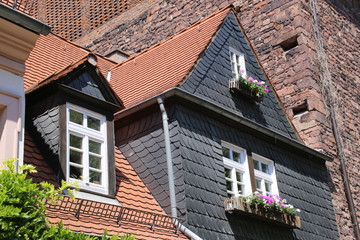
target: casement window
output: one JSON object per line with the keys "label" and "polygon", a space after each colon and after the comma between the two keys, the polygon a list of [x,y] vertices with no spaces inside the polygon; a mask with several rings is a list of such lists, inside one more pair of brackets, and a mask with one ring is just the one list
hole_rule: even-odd
{"label": "casement window", "polygon": [[272,160],[268,159],[257,154],[253,153],[252,156],[253,161],[256,190],[260,193],[268,195],[269,194],[277,194],[278,196],[278,190],[275,172],[274,163]]}
{"label": "casement window", "polygon": [[[244,76],[246,75],[246,71],[244,54],[238,51],[231,47],[229,47],[230,57],[233,78],[238,78],[239,76],[239,74],[242,74]],[[242,73],[239,72],[242,70]]]}
{"label": "casement window", "polygon": [[244,196],[251,193],[251,188],[249,172],[248,164],[248,160],[246,150],[227,143],[223,143],[222,148],[224,165],[225,167],[225,174],[227,190],[228,197],[237,196]]}
{"label": "casement window", "polygon": [[224,165],[224,172],[226,181],[227,193],[228,197],[247,196],[256,191],[263,194],[278,194],[278,190],[274,165],[273,161],[254,153],[253,152],[250,158],[252,162],[250,162],[246,150],[228,143],[222,142],[222,149]]}
{"label": "casement window", "polygon": [[98,193],[108,194],[108,169],[107,150],[106,117],[97,113],[91,111],[72,104],[66,104],[67,119],[67,172],[67,180],[71,182],[76,182],[79,186],[82,189]]}

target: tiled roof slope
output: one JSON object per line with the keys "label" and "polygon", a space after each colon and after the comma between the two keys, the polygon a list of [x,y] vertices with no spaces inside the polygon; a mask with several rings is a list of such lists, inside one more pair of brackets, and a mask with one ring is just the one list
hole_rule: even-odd
{"label": "tiled roof slope", "polygon": [[112,70],[111,83],[115,91],[123,101],[125,107],[130,107],[146,99],[173,87],[177,86],[187,75],[198,59],[200,54],[204,51],[224,19],[230,11],[230,8],[226,8],[212,15],[174,36],[137,55],[118,65]]}
{"label": "tiled roof slope", "polygon": [[[24,86],[25,90],[29,89],[32,86],[39,83],[44,80],[77,63],[88,56],[91,52],[88,50],[80,47],[57,36],[52,34],[45,36],[40,36],[26,63],[26,71],[24,77]],[[97,65],[104,76],[106,76],[108,69],[116,65],[114,62],[101,56],[97,55]]]}
{"label": "tiled roof slope", "polygon": [[[73,212],[63,211],[48,209],[47,212],[50,223],[56,223],[61,219],[64,225],[74,231],[83,232],[88,234],[101,235],[106,228],[111,235],[116,234],[124,235],[130,233],[136,236],[140,240],[157,240],[188,239],[185,237],[175,233],[175,229],[172,230],[168,229],[156,228],[152,231],[149,226],[129,222],[125,222],[119,226],[116,221],[117,220],[101,217],[96,217],[84,214],[80,215],[79,219],[75,217]],[[151,195],[148,189],[119,150],[115,149],[117,185],[117,190],[116,197],[120,204],[124,207],[141,210],[158,214],[166,214],[163,210]],[[24,157],[24,163],[35,165],[38,173],[31,175],[35,182],[46,181],[58,185],[52,170],[48,163],[43,157],[41,152],[34,139],[26,132],[25,142]]]}

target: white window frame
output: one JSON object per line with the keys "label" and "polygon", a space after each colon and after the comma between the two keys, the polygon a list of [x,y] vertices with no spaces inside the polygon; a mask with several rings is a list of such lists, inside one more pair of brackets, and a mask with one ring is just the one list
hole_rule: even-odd
{"label": "white window frame", "polygon": [[[267,174],[262,171],[256,169],[254,163],[254,166],[255,184],[256,184],[256,179],[260,180],[261,182],[261,186],[259,190],[256,185],[255,186],[256,190],[263,194],[274,194],[278,195],[279,194],[277,182],[276,173],[274,163],[273,161],[269,159],[255,153],[252,153],[252,157],[253,161],[258,161],[260,164],[260,168],[262,168],[261,164],[266,164],[268,169]],[[265,181],[271,183],[271,189],[270,191],[266,191],[265,185]]]}
{"label": "white window frame", "polygon": [[240,72],[240,70],[243,70],[245,72],[241,74],[244,78],[246,75],[245,56],[245,55],[239,51],[231,47],[229,47],[229,52],[231,64],[232,71],[233,77],[234,78],[238,79]]}
{"label": "white window frame", "polygon": [[[247,154],[245,149],[239,147],[226,142],[221,142],[221,146],[226,148],[230,150],[229,151],[230,158],[223,156],[223,159],[225,168],[230,169],[230,178],[225,177],[227,182],[231,182],[232,184],[232,191],[227,190],[227,193],[233,197],[244,196],[248,195],[252,192],[250,176],[248,165],[248,159]],[[239,191],[238,187],[238,183],[240,184],[240,182],[238,182],[236,177],[236,172],[238,172],[242,173],[242,178],[243,178],[241,183],[243,186],[244,184],[244,190],[243,194],[240,194]],[[240,155],[240,162],[237,162],[233,160],[233,151],[238,152]]]}
{"label": "white window frame", "polygon": [[[68,103],[66,105],[66,113],[67,131],[66,135],[67,153],[67,161],[66,168],[67,166],[66,177],[67,181],[74,183],[81,189],[103,194],[108,194],[109,190],[108,175],[108,158],[107,137],[106,118],[105,116],[75,105]],[[70,134],[73,135],[78,136],[83,138],[82,144],[83,154],[82,153],[83,179],[77,179],[70,177],[70,165],[76,166],[76,163],[70,163],[70,149],[72,148],[70,145]],[[101,154],[98,156],[101,156],[101,184],[97,184],[89,182],[89,173],[91,168],[89,165],[89,140],[92,140],[101,143]],[[82,114],[83,114],[83,125],[78,124],[70,121],[70,110],[73,110]],[[100,130],[98,131],[87,127],[87,120],[88,116],[95,118],[100,120]]]}

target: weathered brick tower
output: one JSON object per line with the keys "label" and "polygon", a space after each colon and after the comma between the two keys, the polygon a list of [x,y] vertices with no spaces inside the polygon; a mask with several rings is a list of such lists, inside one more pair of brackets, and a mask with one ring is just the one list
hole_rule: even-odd
{"label": "weathered brick tower", "polygon": [[203,17],[231,4],[235,6],[242,24],[283,104],[289,117],[298,131],[305,144],[334,157],[334,161],[328,165],[330,175],[329,182],[333,190],[333,200],[341,239],[359,239],[360,193],[360,116],[360,0],[241,0],[237,1],[209,0],[200,1],[180,0],[153,0],[115,1],[105,0],[51,1],[37,0],[37,8],[32,11],[33,15],[54,27],[54,32],[68,39],[102,54],[108,54],[119,50],[130,55],[140,52],[189,26]]}

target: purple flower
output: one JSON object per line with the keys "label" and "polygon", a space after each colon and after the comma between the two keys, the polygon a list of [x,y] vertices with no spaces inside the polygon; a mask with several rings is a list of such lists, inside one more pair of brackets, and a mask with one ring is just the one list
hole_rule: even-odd
{"label": "purple flower", "polygon": [[251,76],[250,78],[249,76],[248,81],[253,82],[254,80]]}
{"label": "purple flower", "polygon": [[242,73],[245,73],[245,70],[241,70],[238,72]]}
{"label": "purple flower", "polygon": [[269,92],[269,90],[268,89],[264,89],[265,92]]}
{"label": "purple flower", "polygon": [[262,85],[261,82],[257,82],[256,84],[258,85]]}

